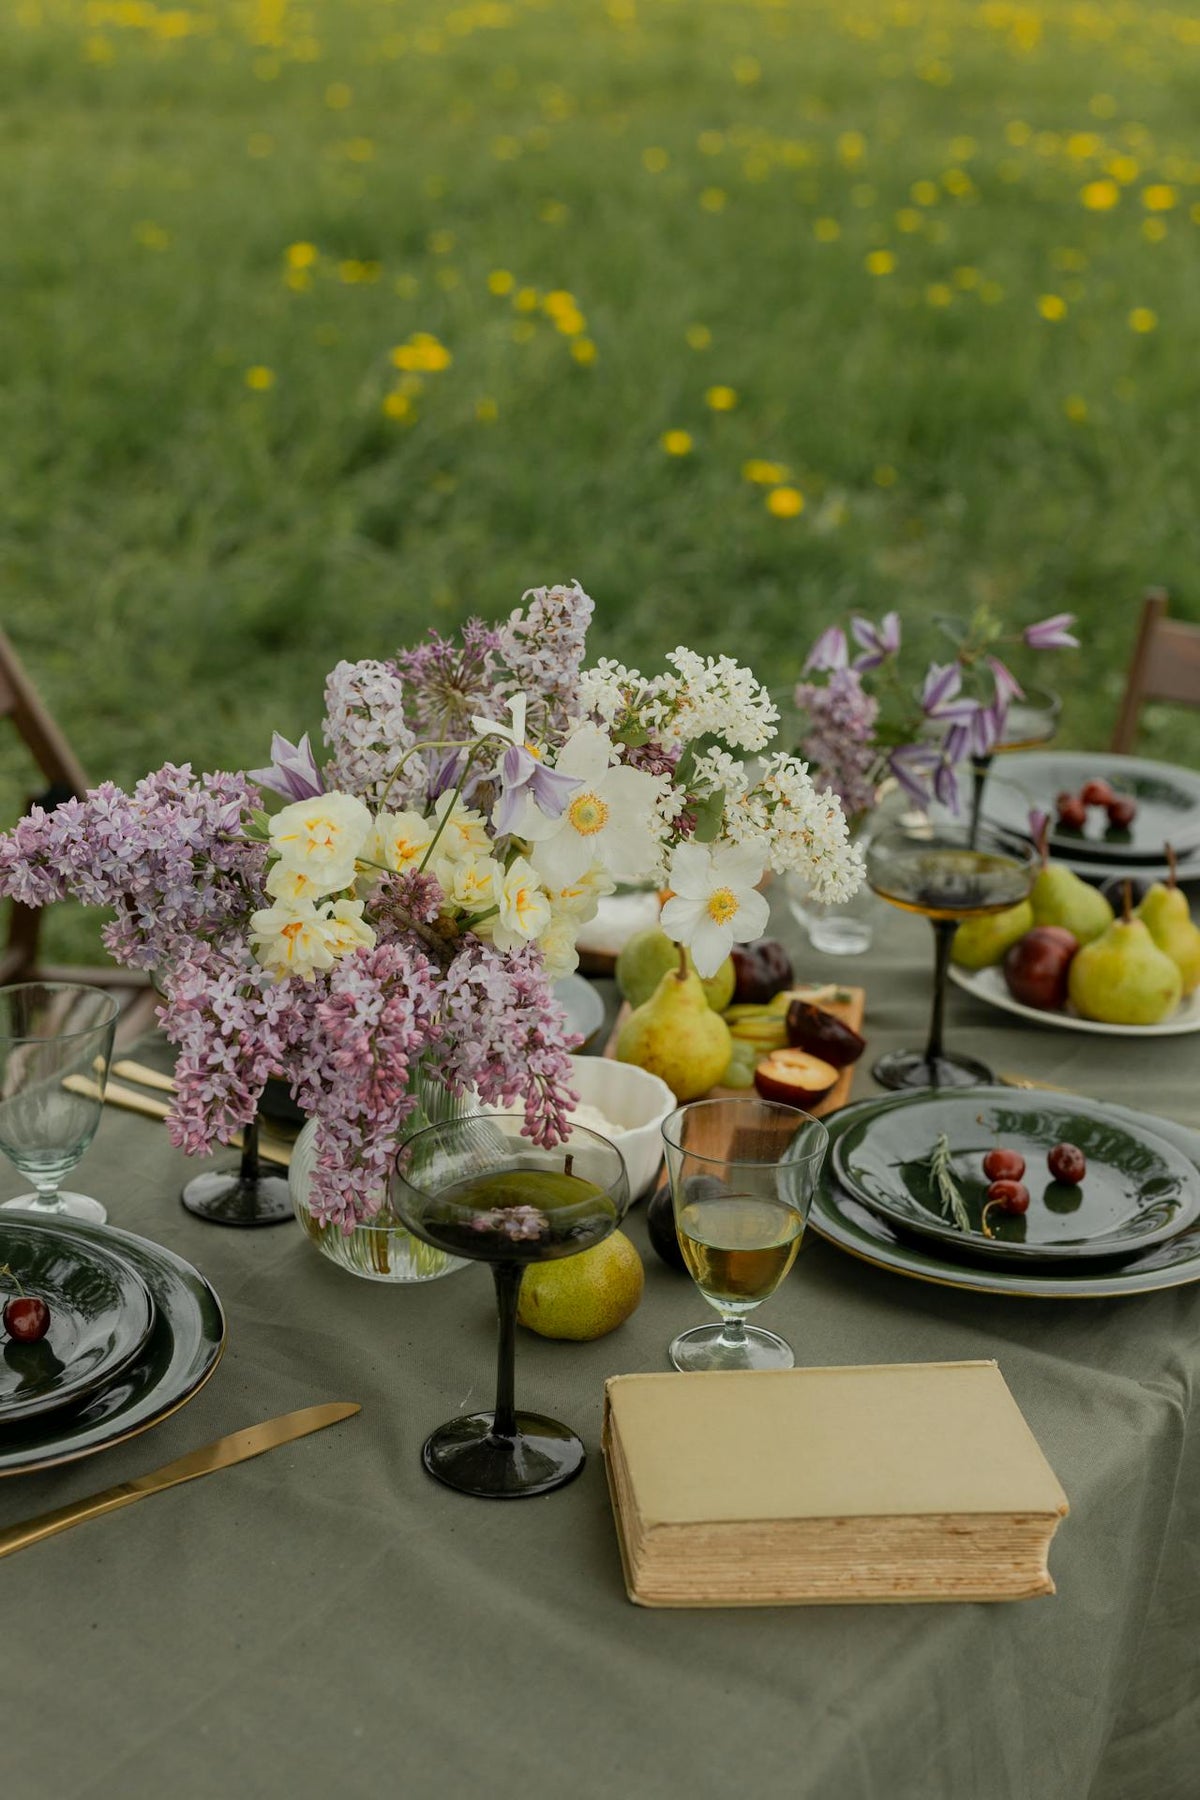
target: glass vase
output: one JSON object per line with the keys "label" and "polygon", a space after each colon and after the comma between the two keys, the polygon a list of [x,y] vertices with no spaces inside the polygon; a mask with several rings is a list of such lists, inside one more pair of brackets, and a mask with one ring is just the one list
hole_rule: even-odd
{"label": "glass vase", "polygon": [[[871,949],[876,920],[881,904],[865,882],[849,900],[838,904],[826,904],[812,899],[802,874],[793,870],[786,876],[785,885],[789,911],[805,931],[813,948],[825,954],[843,956],[863,954]],[[851,841],[865,853],[873,830],[878,829],[877,815],[872,811],[850,821],[849,832]]]}
{"label": "glass vase", "polygon": [[[336,1267],[367,1280],[396,1284],[407,1284],[432,1281],[466,1266],[467,1261],[426,1244],[406,1229],[390,1207],[385,1190],[379,1212],[370,1220],[345,1233],[338,1224],[323,1224],[314,1217],[308,1202],[316,1159],[317,1120],[310,1120],[302,1129],[294,1145],[289,1174],[289,1184],[294,1211],[311,1244]],[[475,1098],[455,1096],[435,1075],[423,1074],[416,1079],[417,1105],[407,1121],[396,1147],[430,1125],[453,1122],[476,1114],[480,1109]]]}

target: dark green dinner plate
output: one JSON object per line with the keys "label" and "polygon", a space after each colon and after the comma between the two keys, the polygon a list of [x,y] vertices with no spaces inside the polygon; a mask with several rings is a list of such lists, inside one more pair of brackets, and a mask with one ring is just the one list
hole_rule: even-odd
{"label": "dark green dinner plate", "polygon": [[23,1219],[30,1229],[79,1250],[107,1250],[130,1265],[146,1284],[154,1303],[154,1321],[141,1353],[114,1379],[85,1399],[81,1407],[10,1425],[0,1432],[0,1476],[46,1468],[90,1455],[149,1428],[182,1406],[209,1378],[223,1351],[226,1325],[219,1299],[204,1278],[187,1262],[161,1246],[120,1230],[80,1223],[46,1225]]}
{"label": "dark green dinner plate", "polygon": [[[1183,859],[1200,856],[1200,776],[1182,767],[1106,752],[1089,753],[1048,750],[1005,754],[1002,777],[986,787],[982,811],[989,824],[1027,839],[1029,832],[1028,807],[1037,806],[1051,815],[1050,846],[1055,853],[1096,865],[1098,873],[1109,865],[1163,862],[1164,844],[1170,842]],[[1091,807],[1084,830],[1076,832],[1057,823],[1056,799],[1060,792],[1077,792],[1090,779],[1104,779],[1117,791],[1137,799],[1137,814],[1128,829],[1111,828],[1103,809]]]}
{"label": "dark green dinner plate", "polygon": [[85,1395],[113,1380],[137,1356],[151,1333],[155,1309],[146,1282],[129,1263],[102,1244],[89,1244],[41,1225],[27,1224],[15,1213],[0,1214],[0,1262],[12,1270],[6,1296],[20,1289],[47,1302],[51,1321],[47,1335],[37,1343],[22,1343],[5,1335],[0,1348],[0,1429],[60,1407],[79,1403]]}
{"label": "dark green dinner plate", "polygon": [[[1110,1268],[1081,1263],[1018,1267],[960,1261],[933,1239],[917,1240],[847,1193],[838,1182],[831,1155],[813,1200],[809,1223],[816,1233],[855,1257],[890,1271],[934,1284],[1002,1296],[1060,1298],[1122,1297],[1200,1281],[1200,1222]],[[1188,1160],[1200,1184],[1200,1134],[1166,1119],[1157,1119],[1105,1101],[1103,1115],[1114,1124],[1151,1129]],[[843,1134],[872,1114],[905,1109],[927,1096],[899,1094],[855,1103],[826,1118],[834,1152]],[[978,1100],[1004,1103],[1022,1090],[991,1088],[974,1090]]]}
{"label": "dark green dinner plate", "polygon": [[[1193,1164],[1147,1124],[1114,1122],[1106,1109],[1081,1098],[1002,1089],[919,1094],[908,1107],[871,1113],[840,1133],[832,1151],[833,1168],[844,1190],[901,1229],[945,1243],[950,1253],[1018,1262],[1073,1261],[1127,1256],[1170,1237],[1200,1218],[1200,1180]],[[998,1145],[1022,1154],[1031,1206],[1022,1216],[991,1209],[982,1228],[988,1181],[981,1165],[986,1153]],[[941,1134],[947,1139],[953,1171],[971,1227],[959,1229],[950,1218],[929,1164],[930,1151]],[[1088,1166],[1084,1182],[1074,1187],[1054,1181],[1047,1169],[1047,1152],[1063,1141],[1082,1149]]]}

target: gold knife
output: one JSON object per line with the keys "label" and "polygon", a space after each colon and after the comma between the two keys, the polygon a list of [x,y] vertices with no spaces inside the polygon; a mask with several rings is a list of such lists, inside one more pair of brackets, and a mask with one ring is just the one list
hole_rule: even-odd
{"label": "gold knife", "polygon": [[[110,1080],[102,1093],[97,1083],[80,1074],[64,1076],[62,1086],[87,1098],[101,1099],[107,1104],[160,1120],[168,1116],[171,1107],[167,1103]],[[293,1150],[292,1142],[260,1126],[259,1148],[263,1161],[289,1167]],[[242,1137],[239,1131],[230,1141],[232,1148],[242,1147]]]}
{"label": "gold knife", "polygon": [[329,1403],[305,1408],[236,1432],[147,1474],[0,1531],[0,1558],[87,1520],[118,1509],[152,1494],[257,1456],[269,1450],[357,1414],[362,1409],[358,1403]]}

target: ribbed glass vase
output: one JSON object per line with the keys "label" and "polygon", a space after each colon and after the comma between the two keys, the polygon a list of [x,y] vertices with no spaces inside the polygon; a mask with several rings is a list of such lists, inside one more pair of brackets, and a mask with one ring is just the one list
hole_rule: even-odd
{"label": "ribbed glass vase", "polygon": [[[466,1266],[468,1261],[437,1250],[411,1235],[392,1214],[385,1198],[382,1208],[371,1220],[346,1233],[337,1225],[323,1225],[312,1215],[308,1200],[316,1158],[316,1120],[310,1120],[302,1129],[294,1146],[288,1178],[294,1210],[312,1245],[331,1262],[348,1273],[379,1282],[402,1284],[432,1281]],[[479,1110],[477,1101],[453,1095],[435,1075],[423,1074],[416,1078],[418,1102],[397,1145],[428,1125],[466,1118]]]}

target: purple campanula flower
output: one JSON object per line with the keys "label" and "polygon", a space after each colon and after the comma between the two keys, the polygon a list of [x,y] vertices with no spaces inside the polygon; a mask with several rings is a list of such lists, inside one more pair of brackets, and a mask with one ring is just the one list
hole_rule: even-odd
{"label": "purple campanula flower", "polygon": [[1022,635],[1026,645],[1035,649],[1049,649],[1078,647],[1080,641],[1070,633],[1069,628],[1075,621],[1075,615],[1068,613],[1060,613],[1024,628]]}
{"label": "purple campanula flower", "polygon": [[932,778],[941,760],[941,752],[937,746],[926,742],[898,746],[888,754],[888,769],[908,795],[923,805],[929,801]]}
{"label": "purple campanula flower", "polygon": [[970,722],[970,730],[973,754],[978,757],[987,757],[992,754],[1001,736],[1007,714],[1007,703],[997,695],[990,704],[978,706]]}
{"label": "purple campanula flower", "polygon": [[951,725],[942,743],[942,753],[944,760],[952,764],[960,763],[967,754],[972,741],[973,733],[971,727],[960,721]]}
{"label": "purple campanula flower", "polygon": [[493,816],[493,823],[498,834],[503,835],[512,829],[527,796],[548,818],[559,818],[573,792],[582,785],[581,779],[549,769],[528,747],[511,743],[505,751],[495,775],[501,791]]}
{"label": "purple campanula flower", "polygon": [[829,626],[816,640],[803,667],[804,674],[814,671],[836,671],[846,668],[848,661],[848,648],[845,632],[839,626]]}
{"label": "purple campanula flower", "polygon": [[272,738],[270,767],[248,772],[248,780],[293,802],[312,798],[325,792],[324,784],[313,755],[308,734],[304,734],[298,744],[293,744],[276,731]]}
{"label": "purple campanula flower", "polygon": [[1050,814],[1043,809],[1035,807],[1030,809],[1028,820],[1029,835],[1034,845],[1041,849],[1050,825]]}
{"label": "purple campanula flower", "polygon": [[864,618],[857,616],[851,619],[851,631],[862,652],[854,661],[853,668],[862,671],[877,667],[889,656],[897,653],[900,643],[900,622],[898,614],[893,611],[886,614],[879,626]]}
{"label": "purple campanula flower", "polygon": [[455,751],[444,757],[434,768],[430,778],[428,796],[430,802],[434,801],[443,793],[457,785],[462,769],[463,753]]}
{"label": "purple campanula flower", "polygon": [[1024,691],[1012,673],[1002,661],[992,655],[986,659],[994,677],[996,698],[1007,708],[1008,702],[1013,699],[1020,699],[1024,697]]}
{"label": "purple campanula flower", "polygon": [[959,812],[959,788],[957,775],[953,766],[949,761],[941,761],[934,773],[933,785],[935,796],[940,803],[954,813]]}

